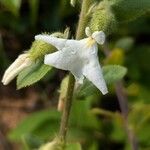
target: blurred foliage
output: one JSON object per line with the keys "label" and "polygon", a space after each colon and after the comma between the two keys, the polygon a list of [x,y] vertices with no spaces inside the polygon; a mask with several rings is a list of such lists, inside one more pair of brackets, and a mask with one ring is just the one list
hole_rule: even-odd
{"label": "blurred foliage", "polygon": [[[109,88],[109,94],[104,97],[99,92],[89,81],[85,81],[83,85],[79,88],[75,94],[73,107],[70,122],[70,130],[68,134],[68,142],[73,143],[68,150],[80,149],[79,144],[73,144],[79,142],[80,142],[84,150],[97,150],[101,149],[110,150],[131,150],[125,131],[122,118],[119,112],[118,103],[114,90],[114,86],[113,83],[123,78],[125,86],[124,90],[128,96],[128,101],[130,109],[129,116],[129,125],[138,138],[140,150],[150,150],[150,93],[150,66],[149,68],[150,48],[149,42],[150,36],[150,13],[145,11],[150,8],[150,0],[139,0],[139,3],[135,4],[138,0],[105,0],[105,2],[110,3],[108,12],[119,22],[118,27],[115,23],[116,30],[108,38],[110,52],[107,58],[104,58],[102,54],[100,57],[107,66],[103,67],[105,79],[110,83]],[[77,1],[75,7],[70,6],[70,0],[57,0],[53,1],[43,0],[0,0],[0,68],[3,72],[11,61],[12,62],[18,54],[30,47],[35,34],[46,31],[50,33],[56,31],[63,31],[68,25],[71,29],[71,35],[74,35],[77,24],[80,1]],[[59,127],[60,113],[52,109],[48,108],[46,110],[35,112],[23,120],[14,130],[10,131],[8,138],[12,141],[22,143],[24,149],[34,149],[38,147],[46,141],[51,140],[56,136]],[[54,78],[57,72],[53,72],[54,76],[51,76],[52,72],[50,67],[41,65],[41,62],[36,62],[35,65],[30,68],[25,69],[18,78],[18,88],[26,86],[39,80],[47,73],[46,78],[39,82],[46,85],[50,82],[49,77]],[[108,22],[107,26],[114,26],[113,22]],[[104,18],[99,15],[99,22]],[[32,78],[32,74],[36,74],[36,78]],[[101,15],[106,15],[105,10]],[[130,22],[126,23],[127,20],[133,20]],[[140,17],[140,15],[145,13],[146,14]],[[106,18],[109,18],[108,13]]]}
{"label": "blurred foliage", "polygon": [[0,1],[3,6],[7,8],[6,9],[12,13],[13,15],[18,16],[19,15],[19,11],[21,4],[21,0],[2,0]]}

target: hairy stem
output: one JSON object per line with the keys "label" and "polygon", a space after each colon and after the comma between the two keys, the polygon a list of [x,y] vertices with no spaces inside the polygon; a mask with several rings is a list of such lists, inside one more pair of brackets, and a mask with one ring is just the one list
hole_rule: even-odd
{"label": "hairy stem", "polygon": [[76,39],[80,39],[85,37],[85,31],[84,33],[85,30],[86,25],[87,27],[88,20],[89,18],[87,14],[89,8],[92,2],[92,0],[83,0],[82,3],[81,12],[80,13],[78,26],[76,34]]}
{"label": "hairy stem", "polygon": [[74,77],[70,72],[69,76],[69,80],[68,84],[67,93],[64,105],[63,113],[62,115],[60,128],[59,135],[61,139],[65,142],[66,138],[66,137],[68,126],[69,117],[72,103],[74,87],[75,81]]}
{"label": "hairy stem", "polygon": [[[74,77],[70,72],[69,76],[69,80],[67,90],[66,98],[64,104],[63,115],[62,113],[61,123],[60,127],[59,136],[60,137],[62,141],[66,142],[66,136],[68,128],[68,123],[70,114],[71,106],[72,106],[73,94],[75,81]],[[81,12],[80,14],[78,26],[76,34],[76,39],[80,39],[84,37],[84,32],[88,19],[86,14],[88,10],[88,8],[90,4],[89,1],[91,0],[83,0],[82,3]]]}
{"label": "hairy stem", "polygon": [[[125,95],[124,90],[123,81],[122,80],[118,82],[115,85],[115,89],[118,100],[120,106],[121,112],[123,118],[124,124],[125,129],[128,136],[128,140],[131,146],[132,150],[138,150],[138,143],[136,138],[134,132],[130,129],[128,121],[128,110],[129,112],[128,106],[128,102],[126,94]],[[108,47],[107,48],[107,44],[105,44],[103,50],[104,50],[104,54],[105,54],[107,58],[111,52],[110,51]]]}

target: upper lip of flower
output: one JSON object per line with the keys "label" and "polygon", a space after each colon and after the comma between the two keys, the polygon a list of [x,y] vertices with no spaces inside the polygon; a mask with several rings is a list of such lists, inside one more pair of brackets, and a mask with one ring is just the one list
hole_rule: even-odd
{"label": "upper lip of flower", "polygon": [[[98,60],[97,51],[97,41],[99,44],[103,44],[105,40],[105,36],[104,32],[100,31],[97,31],[87,38],[80,40],[70,40],[58,38],[46,35],[39,35],[35,36],[36,41],[37,40],[42,40],[56,47],[59,51],[46,55],[44,61],[45,64],[51,65],[57,68],[65,70],[69,70],[75,77],[77,81],[82,82],[83,82],[84,76],[88,79],[104,94],[108,92],[106,84],[104,79],[103,78],[102,71]],[[89,31],[87,35],[90,35]]]}

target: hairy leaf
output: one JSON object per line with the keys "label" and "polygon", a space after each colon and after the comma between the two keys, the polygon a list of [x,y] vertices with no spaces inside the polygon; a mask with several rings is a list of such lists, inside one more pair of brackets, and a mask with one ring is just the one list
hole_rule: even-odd
{"label": "hairy leaf", "polygon": [[125,67],[117,65],[108,65],[106,66],[105,66],[101,69],[103,69],[103,72],[105,80],[108,84],[113,83],[123,78],[127,72],[127,69]]}
{"label": "hairy leaf", "polygon": [[145,13],[150,10],[150,0],[111,0],[113,1],[107,0],[108,1],[109,1],[114,4],[112,4],[112,9],[116,16],[118,21],[124,22],[125,21],[130,21],[136,19],[138,17],[139,17]]}
{"label": "hairy leaf", "polygon": [[[47,111],[43,111],[37,112],[24,119],[18,126],[9,133],[9,138],[14,141],[21,141],[21,138],[24,137],[31,136],[31,137],[35,136],[43,140],[53,139],[56,135],[59,128],[60,122],[60,114],[58,111],[52,110],[45,110]],[[96,117],[93,113],[89,111],[90,109],[91,101],[92,100],[88,99],[85,101],[74,101],[72,110],[69,130],[68,134],[68,138],[71,142],[76,140],[80,141],[84,140],[89,137],[94,136],[92,128],[93,129],[99,129],[99,125],[98,121]],[[82,119],[84,116],[84,120]]]}
{"label": "hairy leaf", "polygon": [[37,61],[39,62],[36,62],[30,66],[25,69],[20,73],[19,74],[17,78],[17,89],[20,89],[24,87],[29,86],[35,83],[44,77],[48,72],[49,71],[52,69],[50,66],[43,64],[43,62],[41,61]]}
{"label": "hairy leaf", "polygon": [[60,113],[59,112],[50,110],[52,111],[45,110],[47,111],[42,111],[34,113],[25,119],[18,125],[16,129],[12,130],[9,135],[9,138],[12,140],[16,141],[20,141],[22,137],[24,137],[30,134],[33,134],[37,136],[40,135],[40,137],[43,137],[41,133],[40,134],[40,129],[41,127],[43,131],[47,132],[47,131],[45,127],[46,124],[49,132],[47,133],[53,135],[56,133],[56,121],[58,127],[59,123],[58,121],[60,117]]}

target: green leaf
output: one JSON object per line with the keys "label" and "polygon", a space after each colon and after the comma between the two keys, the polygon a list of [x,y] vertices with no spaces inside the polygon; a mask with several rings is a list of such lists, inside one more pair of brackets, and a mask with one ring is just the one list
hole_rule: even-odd
{"label": "green leaf", "polygon": [[120,48],[127,51],[131,49],[134,43],[134,39],[130,37],[125,37],[120,39],[116,42],[115,46],[116,48]]}
{"label": "green leaf", "polygon": [[105,66],[102,68],[104,76],[105,81],[109,84],[115,83],[116,82],[120,80],[126,75],[127,71],[128,70],[124,67],[119,65],[109,65]]}
{"label": "green leaf", "polygon": [[[99,127],[99,123],[95,115],[91,112],[90,111],[92,102],[92,98],[91,100],[89,96],[86,100],[77,100],[73,102],[72,112],[71,115],[70,120],[72,125],[75,126],[83,127],[83,129],[84,129],[88,128],[89,130],[92,129],[98,129]],[[84,117],[84,119],[81,119],[81,117]]]}
{"label": "green leaf", "polygon": [[30,66],[25,69],[20,73],[19,74],[17,78],[17,89],[20,89],[24,87],[29,86],[37,82],[45,76],[52,68],[49,66],[42,63],[44,62],[40,61],[38,61],[34,63]]}
{"label": "green leaf", "polygon": [[[21,141],[22,137],[28,137],[29,134],[32,138],[33,137],[35,136],[43,141],[44,140],[53,139],[56,135],[58,131],[60,123],[60,113],[57,112],[59,111],[50,110],[49,111],[45,111],[37,112],[24,119],[18,126],[9,133],[9,138],[14,141]],[[92,100],[88,98],[88,99],[84,101],[78,100],[74,101],[72,111],[70,118],[70,125],[68,135],[68,140],[71,141],[82,141],[91,137],[92,135],[94,138],[94,134],[93,130],[98,130],[99,128],[99,124],[98,120],[95,115],[90,110]],[[33,141],[33,143],[29,143],[32,145],[30,146],[38,145],[39,141],[38,139],[37,141]],[[80,119],[84,117],[84,120]]]}
{"label": "green leaf", "polygon": [[112,2],[112,7],[111,7],[118,21],[122,22],[126,21],[130,21],[136,19],[138,17],[142,16],[142,15],[150,10],[150,0],[110,0],[112,1],[108,0],[106,1],[110,1],[111,4]]}
{"label": "green leaf", "polygon": [[[55,128],[57,128],[59,124],[58,120],[60,119],[60,113],[57,113],[59,112],[53,110],[49,111],[48,110],[46,111],[42,111],[34,113],[28,117],[23,120],[16,128],[9,133],[9,138],[14,141],[20,141],[22,137],[26,137],[28,135],[34,135],[41,138],[45,138],[43,131],[47,132],[47,128],[49,129],[47,134],[50,135],[50,136],[55,134],[57,129]],[[40,133],[42,132],[43,134]]]}
{"label": "green leaf", "polygon": [[83,98],[87,97],[91,95],[93,95],[100,92],[99,91],[89,80],[84,80],[84,82],[80,87],[80,89],[79,87],[75,93],[75,96],[79,99],[85,99]]}
{"label": "green leaf", "polygon": [[0,0],[0,4],[1,3],[12,13],[16,16],[20,15],[19,14],[19,10],[21,5],[21,0]]}
{"label": "green leaf", "polygon": [[41,145],[45,142],[38,137],[30,134],[25,134],[27,135],[23,136],[22,140],[23,146],[24,144],[25,149],[29,150],[34,149],[40,147],[40,145]]}
{"label": "green leaf", "polygon": [[70,143],[72,144],[67,144],[67,148],[66,146],[65,150],[82,150],[80,143]]}

